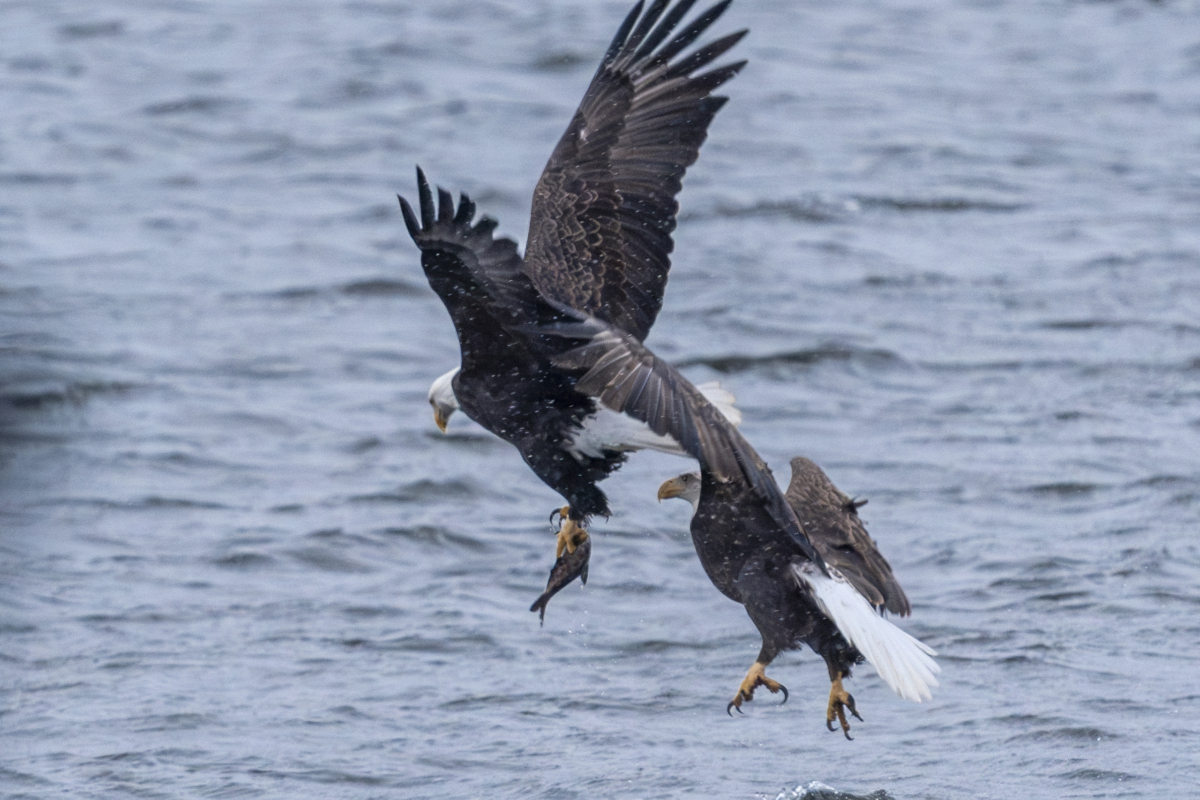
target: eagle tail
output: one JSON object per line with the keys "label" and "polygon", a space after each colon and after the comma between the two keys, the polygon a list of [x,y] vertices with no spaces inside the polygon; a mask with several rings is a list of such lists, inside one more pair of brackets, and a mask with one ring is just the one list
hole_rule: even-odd
{"label": "eagle tail", "polygon": [[842,634],[875,668],[886,684],[902,698],[916,702],[932,699],[932,688],[939,685],[936,676],[941,670],[932,657],[937,654],[934,650],[882,617],[868,601],[835,569],[827,564],[829,576],[825,576],[811,561],[792,566],[794,573],[803,584],[810,588],[821,609],[834,623]]}

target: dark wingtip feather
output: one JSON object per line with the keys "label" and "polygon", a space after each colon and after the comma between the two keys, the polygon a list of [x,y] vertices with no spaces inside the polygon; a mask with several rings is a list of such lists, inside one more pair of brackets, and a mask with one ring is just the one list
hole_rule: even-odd
{"label": "dark wingtip feather", "polygon": [[[743,67],[748,63],[745,59],[731,64],[716,68],[691,79],[692,83],[696,88],[711,92],[738,74]],[[713,113],[729,99],[726,97],[713,95],[710,99],[720,100],[721,104],[713,109]]]}
{"label": "dark wingtip feather", "polygon": [[475,227],[475,232],[490,236],[498,225],[498,221],[490,217],[484,216]]}
{"label": "dark wingtip feather", "polygon": [[455,210],[452,194],[439,186],[438,189],[438,222],[450,224],[453,220]]}
{"label": "dark wingtip feather", "polygon": [[475,211],[475,206],[469,197],[466,192],[461,192],[458,211],[454,219],[455,224],[462,225],[469,224],[473,218]]}
{"label": "dark wingtip feather", "polygon": [[723,0],[705,11],[690,24],[660,51],[654,60],[658,63],[667,62],[697,39],[705,30],[723,14],[733,0]]}
{"label": "dark wingtip feather", "polygon": [[695,0],[680,0],[633,56],[635,61],[640,61],[651,53],[670,33],[695,2]]}
{"label": "dark wingtip feather", "polygon": [[714,61],[738,43],[746,34],[748,30],[742,30],[723,37],[697,50],[678,62],[665,73],[664,79],[669,79],[689,74],[698,69]]}
{"label": "dark wingtip feather", "polygon": [[732,0],[723,0],[715,4],[702,15],[702,17],[710,17],[706,26],[720,17],[732,2]]}
{"label": "dark wingtip feather", "polygon": [[670,0],[655,0],[642,16],[636,28],[624,43],[621,50],[627,52],[641,43],[662,14]]}
{"label": "dark wingtip feather", "polygon": [[419,236],[421,229],[413,210],[404,197],[397,195],[402,210],[402,214],[407,228],[410,235],[414,240]]}
{"label": "dark wingtip feather", "polygon": [[611,63],[624,46],[627,37],[643,8],[643,0],[639,0],[627,16],[618,30],[604,56],[601,61],[601,68]]}
{"label": "dark wingtip feather", "polygon": [[426,177],[421,168],[418,165],[416,169],[419,194],[419,200],[421,213],[422,229],[429,230],[435,223],[435,215],[431,189]]}

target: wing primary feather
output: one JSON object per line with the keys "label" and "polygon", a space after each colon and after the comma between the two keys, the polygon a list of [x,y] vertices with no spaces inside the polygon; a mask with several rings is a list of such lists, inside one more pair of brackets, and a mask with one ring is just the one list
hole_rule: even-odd
{"label": "wing primary feather", "polygon": [[[746,65],[747,61],[743,60],[725,66],[719,67],[690,79],[691,83],[699,90],[712,91],[734,77]],[[711,113],[715,114],[728,99],[724,96],[709,96],[709,101],[718,101],[715,106],[711,108]]]}
{"label": "wing primary feather", "polygon": [[454,218],[454,205],[453,198],[450,192],[438,186],[438,222],[452,225]]}
{"label": "wing primary feather", "polygon": [[692,52],[686,52],[728,8],[730,0],[709,0],[711,7],[697,15],[697,0],[641,0],[625,17],[572,120],[550,158],[536,187],[522,269],[543,299],[557,301],[587,315],[594,315],[644,341],[662,306],[679,206],[675,198],[688,167],[694,163],[715,113],[725,101],[708,93],[735,74],[741,65],[713,69],[710,65],[743,38],[743,32],[721,36]]}
{"label": "wing primary feather", "polygon": [[558,326],[554,334],[571,338],[591,330],[592,340],[553,359],[556,364],[570,363],[571,367],[588,371],[575,382],[575,390],[596,398],[607,407],[645,422],[656,434],[672,436],[685,451],[699,460],[702,468],[720,482],[742,481],[758,496],[781,531],[803,555],[823,571],[825,563],[812,544],[795,513],[787,503],[766,464],[718,408],[667,363],[657,358],[630,334],[594,318],[583,324]]}
{"label": "wing primary feather", "polygon": [[455,224],[460,225],[466,225],[470,223],[474,216],[475,210],[475,205],[466,193],[462,192],[460,195],[460,199],[457,213],[454,219]]}
{"label": "wing primary feather", "polygon": [[431,191],[430,186],[422,169],[418,165],[417,170],[417,176],[421,214],[422,229],[427,230],[432,228],[435,223],[435,217]]}
{"label": "wing primary feather", "polygon": [[669,424],[681,426],[681,445],[694,456],[699,456],[699,443],[698,428],[693,417],[687,411],[682,397],[676,397],[671,410]]}
{"label": "wing primary feather", "polygon": [[733,0],[723,0],[704,12],[690,24],[658,53],[653,60],[653,64],[662,64],[667,62],[693,42],[715,21],[722,15]]}
{"label": "wing primary feather", "polygon": [[747,34],[749,30],[743,29],[713,42],[693,52],[686,58],[673,65],[663,76],[664,80],[685,76],[716,59],[733,47]]}
{"label": "wing primary feather", "polygon": [[600,69],[602,70],[613,61],[622,49],[628,36],[643,8],[643,0],[639,0],[624,20],[613,39],[601,62]]}
{"label": "wing primary feather", "polygon": [[601,400],[611,408],[624,410],[628,408],[626,401],[628,397],[628,385],[629,372],[623,365],[613,378],[609,380],[600,396]]}
{"label": "wing primary feather", "polygon": [[621,51],[626,52],[633,48],[637,47],[657,21],[670,0],[655,0],[642,16],[636,28],[622,46]]}
{"label": "wing primary feather", "polygon": [[647,383],[647,397],[643,404],[646,410],[646,416],[651,419],[661,417],[666,411],[664,394],[662,390],[661,382],[651,381]]}
{"label": "wing primary feather", "polygon": [[[639,406],[646,410],[646,405],[642,400],[645,389],[652,373],[651,369],[644,369],[639,366],[632,370],[628,379],[629,383],[629,388],[626,402],[631,405]],[[648,408],[643,415],[648,415]]]}
{"label": "wing primary feather", "polygon": [[633,56],[635,61],[640,61],[650,54],[669,34],[694,4],[697,0],[681,0],[663,20]]}
{"label": "wing primary feather", "polygon": [[421,229],[415,214],[409,204],[404,197],[397,195],[401,208],[403,217],[410,236],[415,239],[420,235]]}

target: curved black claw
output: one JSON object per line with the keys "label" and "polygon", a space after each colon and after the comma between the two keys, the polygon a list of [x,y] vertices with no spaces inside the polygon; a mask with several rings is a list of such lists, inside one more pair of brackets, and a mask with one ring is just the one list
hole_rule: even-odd
{"label": "curved black claw", "polygon": [[785,685],[779,684],[779,689],[783,694],[783,698],[780,704],[781,705],[785,704],[789,698],[789,693]]}
{"label": "curved black claw", "polygon": [[740,706],[736,704],[736,701],[730,701],[727,707],[727,714],[732,717],[732,710],[736,709],[739,714],[745,713],[741,711]]}
{"label": "curved black claw", "polygon": [[[846,739],[853,742],[853,738],[849,734],[848,728],[843,728],[842,731]],[[827,720],[827,728],[830,732],[834,732],[836,730],[833,725],[833,720]]]}
{"label": "curved black claw", "polygon": [[561,527],[562,517],[561,508],[555,508],[549,516],[549,521],[554,531],[556,531]]}
{"label": "curved black claw", "polygon": [[845,703],[845,707],[848,708],[851,714],[860,721],[864,721],[857,711],[855,706],[855,702],[852,695],[847,692],[847,699]]}

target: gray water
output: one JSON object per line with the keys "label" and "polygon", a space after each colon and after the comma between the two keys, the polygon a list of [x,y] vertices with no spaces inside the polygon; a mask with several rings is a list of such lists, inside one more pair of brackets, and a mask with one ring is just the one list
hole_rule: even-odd
{"label": "gray water", "polygon": [[784,654],[770,672],[792,690],[787,706],[763,695],[734,720],[724,710],[759,645],[745,612],[712,589],[691,550],[685,503],[654,503],[658,482],[688,468],[669,456],[639,455],[605,485],[616,514],[596,524],[590,584],[561,592],[540,627],[526,608],[543,587],[553,554],[549,513],[559,502],[509,447],[459,415],[444,436],[434,428],[424,393],[458,356],[450,320],[424,281],[393,196],[414,194],[414,163],[447,189],[467,189],[508,235],[523,239],[533,184],[626,8],[626,2],[35,1],[0,5],[0,789],[5,797],[556,798],[799,797],[814,780],[848,794],[893,798],[1195,797],[1200,781],[1200,6],[1194,2],[735,2],[717,29],[752,28],[737,54],[750,59],[687,182],[666,306],[648,342],[696,381],[718,379],[738,396],[746,433],[785,481],[791,455],[815,458],[847,493],[870,499],[862,513],[915,605],[904,627],[939,650],[944,682],[929,704],[901,702],[864,666],[848,684],[864,716],[851,743],[824,729],[825,667],[811,652]]}

